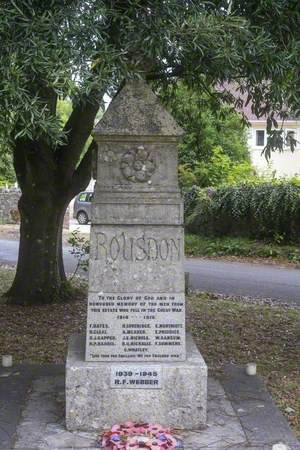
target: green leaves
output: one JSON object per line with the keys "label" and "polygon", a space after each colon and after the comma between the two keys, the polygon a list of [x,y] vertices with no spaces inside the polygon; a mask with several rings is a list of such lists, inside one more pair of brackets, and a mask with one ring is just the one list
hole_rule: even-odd
{"label": "green leaves", "polygon": [[[226,80],[233,80],[249,92],[256,112],[260,115],[281,109],[285,102],[299,112],[299,79],[296,68],[299,61],[298,13],[292,1],[275,0],[273,8],[266,7],[267,2],[232,2],[231,14],[227,14],[228,2],[202,2],[170,0],[132,0],[112,2],[108,0],[74,0],[66,2],[51,0],[44,2],[32,0],[9,1],[1,2],[0,15],[0,139],[5,142],[24,135],[30,139],[44,139],[56,147],[62,142],[61,125],[56,118],[57,98],[64,99],[70,98],[75,103],[84,98],[92,98],[95,93],[105,89],[113,95],[123,79],[144,76],[160,85],[165,83],[170,84],[180,76],[190,87],[205,90],[203,79],[211,86]],[[266,79],[269,83],[268,90],[258,88]]]}
{"label": "green leaves", "polygon": [[11,153],[9,153],[7,148],[0,147],[0,186],[11,185],[16,182],[16,179],[14,171],[12,157]]}
{"label": "green leaves", "polygon": [[[223,102],[223,95],[208,85],[207,80],[203,77],[201,81],[201,87],[188,88],[183,82],[159,91],[162,100],[178,122],[186,132],[182,143],[179,148],[179,178],[182,186],[186,188],[195,184],[202,187],[209,186],[215,186],[229,181],[234,182],[237,177],[244,179],[254,175],[250,165],[247,145],[245,124],[241,121],[241,117]],[[205,89],[206,93],[201,92]]]}
{"label": "green leaves", "polygon": [[276,241],[298,241],[299,237],[300,209],[300,187],[293,182],[269,182],[253,184],[245,183],[234,186],[224,186],[210,191],[206,190],[198,191],[198,201],[193,203],[194,207],[187,220],[189,229],[195,233],[219,235],[235,235],[268,239]]}

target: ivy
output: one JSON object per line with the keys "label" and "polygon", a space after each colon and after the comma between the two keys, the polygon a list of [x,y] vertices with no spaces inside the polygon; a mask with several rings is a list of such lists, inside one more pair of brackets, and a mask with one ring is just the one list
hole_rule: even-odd
{"label": "ivy", "polygon": [[[300,186],[291,182],[272,182],[253,185],[248,183],[232,186],[227,186],[208,191],[203,189],[199,191],[197,200],[193,199],[193,208],[186,209],[187,213],[186,220],[188,230],[201,235],[232,236],[242,236],[260,239],[269,239],[278,243],[299,240],[300,230]],[[189,192],[186,197],[189,204]]]}

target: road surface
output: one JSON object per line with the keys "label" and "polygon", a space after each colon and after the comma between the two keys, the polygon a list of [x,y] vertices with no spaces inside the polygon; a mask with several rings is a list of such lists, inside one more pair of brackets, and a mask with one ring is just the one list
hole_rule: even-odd
{"label": "road surface", "polygon": [[[11,265],[15,265],[17,261],[18,255],[19,242],[16,240],[12,240],[0,239],[0,263]],[[76,267],[76,260],[70,252],[68,247],[64,247],[63,251],[64,255],[64,260],[65,268],[67,273],[73,273]]]}
{"label": "road surface", "polygon": [[[288,303],[297,303],[300,307],[300,271],[292,268],[282,268],[277,266],[261,265],[246,263],[209,260],[198,258],[188,258],[185,262],[185,270],[190,273],[190,284],[192,288],[215,293],[239,295],[254,297],[278,299]],[[0,262],[12,265],[16,264],[18,252],[18,241],[0,239]],[[72,273],[76,266],[76,261],[70,253],[68,248],[64,246],[64,260],[67,273]]]}
{"label": "road surface", "polygon": [[300,270],[292,268],[284,268],[276,266],[215,260],[208,260],[197,258],[188,258],[185,263],[185,270],[190,273],[190,282],[191,286],[202,291],[226,294],[230,294],[262,298],[268,298],[281,300],[288,303],[294,303],[300,305]]}

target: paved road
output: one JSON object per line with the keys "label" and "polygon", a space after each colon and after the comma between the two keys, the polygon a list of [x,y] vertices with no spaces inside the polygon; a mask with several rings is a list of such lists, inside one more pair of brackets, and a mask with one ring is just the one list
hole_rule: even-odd
{"label": "paved road", "polygon": [[253,264],[211,260],[205,260],[198,258],[186,260],[185,267],[186,271],[190,273],[190,282],[191,286],[202,291],[213,292],[224,294],[231,294],[263,298],[279,299],[289,303],[297,303],[300,307],[300,270],[289,268],[282,268],[277,266]]}
{"label": "paved road", "polygon": [[[18,240],[12,240],[0,239],[0,263],[11,265],[15,265],[17,261],[19,244]],[[76,261],[74,257],[70,253],[66,246],[64,249],[64,261],[67,273],[73,273],[76,267]]]}
{"label": "paved road", "polygon": [[[278,299],[290,303],[296,303],[300,306],[300,271],[292,268],[282,268],[273,266],[210,260],[206,260],[198,258],[186,259],[185,266],[185,270],[190,273],[190,283],[193,288],[203,291],[266,298]],[[2,240],[0,242],[0,262],[13,265],[16,264],[18,251],[18,242],[11,240]],[[64,259],[67,273],[72,273],[76,265],[74,258],[65,246],[64,251]]]}

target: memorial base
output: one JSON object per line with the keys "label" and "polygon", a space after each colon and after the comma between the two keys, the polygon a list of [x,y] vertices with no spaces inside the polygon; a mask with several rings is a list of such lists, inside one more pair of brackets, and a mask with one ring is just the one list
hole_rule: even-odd
{"label": "memorial base", "polygon": [[[85,362],[84,357],[85,340],[84,336],[74,335],[70,339],[66,368],[66,427],[70,430],[92,431],[110,427],[116,423],[121,423],[129,420],[137,422],[159,423],[164,426],[178,427],[191,430],[197,429],[206,422],[207,388],[207,366],[191,337],[187,335],[186,347],[187,359],[182,362],[153,362],[149,363],[137,362],[120,363],[114,362]],[[114,375],[119,371],[119,365],[124,372],[124,365],[130,373],[138,373],[142,370],[147,372],[147,367],[151,368],[152,373],[156,367],[160,378],[157,384],[153,386],[148,384],[142,387],[127,387],[130,383],[126,382],[126,387],[114,387]]]}

